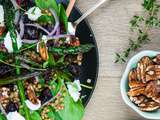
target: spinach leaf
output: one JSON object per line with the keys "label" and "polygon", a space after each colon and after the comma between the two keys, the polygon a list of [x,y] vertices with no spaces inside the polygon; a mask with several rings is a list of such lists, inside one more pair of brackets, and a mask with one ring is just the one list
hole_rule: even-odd
{"label": "spinach leaf", "polygon": [[50,107],[47,108],[51,111],[48,113],[48,117],[52,120],[62,120],[58,113],[55,112],[54,108]]}
{"label": "spinach leaf", "polygon": [[33,112],[31,115],[31,119],[34,120],[42,120],[40,114],[37,112]]}
{"label": "spinach leaf", "polygon": [[42,9],[45,9],[52,8],[56,11],[57,15],[59,15],[58,6],[56,2],[56,0],[44,0],[46,1],[42,0],[35,0],[36,6],[37,6]]}
{"label": "spinach leaf", "polygon": [[55,22],[53,16],[43,15],[39,17],[38,22],[41,23],[47,23],[51,22],[53,25]]}
{"label": "spinach leaf", "polygon": [[[56,112],[57,114],[61,119],[62,120],[82,120],[82,118],[84,114],[84,108],[81,101],[79,100],[78,102],[74,102],[72,98],[71,98],[69,94],[67,94],[64,99],[64,106],[65,104],[64,110],[63,110]],[[54,120],[58,120],[60,119],[56,119]]]}
{"label": "spinach leaf", "polygon": [[[49,85],[52,86],[56,86],[56,87],[53,91],[51,88],[52,95],[55,96],[59,91],[64,82],[62,79],[56,79],[58,78],[54,79],[55,80],[51,81]],[[57,81],[57,82],[56,83],[56,81]]]}
{"label": "spinach leaf", "polygon": [[66,82],[71,82],[72,77],[73,77],[71,73],[70,73],[66,70],[62,71],[60,71],[57,73],[58,79],[64,80]]}
{"label": "spinach leaf", "polygon": [[52,53],[48,53],[49,57],[48,62],[49,66],[55,66],[56,64],[56,62]]}
{"label": "spinach leaf", "polygon": [[4,115],[3,116],[0,112],[0,120],[7,120]]}
{"label": "spinach leaf", "polygon": [[60,17],[60,22],[63,23],[64,27],[65,27],[65,31],[69,30],[68,29],[68,18],[66,14],[66,11],[63,5],[61,4],[58,5],[59,9]]}

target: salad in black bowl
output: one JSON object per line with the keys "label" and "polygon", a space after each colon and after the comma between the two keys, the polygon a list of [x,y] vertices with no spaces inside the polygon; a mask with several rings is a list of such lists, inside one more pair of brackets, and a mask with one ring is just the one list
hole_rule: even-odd
{"label": "salad in black bowl", "polygon": [[67,18],[64,5],[60,1],[52,0],[0,0],[0,70],[0,120],[81,120],[84,113],[84,107],[82,103],[81,86],[88,88],[92,87],[80,83],[79,77],[81,74],[81,67],[84,53],[89,52],[94,46],[91,44],[81,44],[79,38],[75,36],[75,30],[71,22],[68,22],[68,18]]}

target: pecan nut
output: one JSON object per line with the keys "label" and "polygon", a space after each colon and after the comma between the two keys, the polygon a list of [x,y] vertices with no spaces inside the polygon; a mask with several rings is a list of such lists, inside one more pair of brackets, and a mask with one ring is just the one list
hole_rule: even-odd
{"label": "pecan nut", "polygon": [[160,54],[156,56],[153,60],[153,62],[159,65],[160,65]]}
{"label": "pecan nut", "polygon": [[4,32],[5,30],[5,27],[1,27],[0,25],[0,35],[1,37]]}
{"label": "pecan nut", "polygon": [[33,85],[28,85],[27,88],[27,94],[30,101],[34,104],[39,104],[39,102],[34,90],[35,89],[31,86]]}
{"label": "pecan nut", "polygon": [[140,96],[130,97],[130,99],[131,101],[138,105],[142,103],[142,101],[143,103],[146,98],[146,97],[142,95],[138,95]]}
{"label": "pecan nut", "polygon": [[151,65],[147,67],[146,70],[146,80],[147,82],[152,80],[156,80],[160,79],[160,65]]}
{"label": "pecan nut", "polygon": [[159,109],[160,107],[159,103],[157,103],[154,101],[148,101],[150,102],[142,103],[142,104],[140,108],[140,110],[150,112],[148,111],[153,111]]}
{"label": "pecan nut", "polygon": [[140,87],[138,88],[130,89],[130,92],[129,90],[128,95],[134,97],[134,96],[138,96],[142,94],[144,94],[145,88],[146,87]]}
{"label": "pecan nut", "polygon": [[146,56],[142,58],[139,62],[137,68],[137,76],[138,80],[143,82],[144,83],[148,82],[146,80],[145,71],[147,67],[153,64],[153,63],[149,57]]}
{"label": "pecan nut", "polygon": [[132,70],[131,72],[130,70],[129,77],[129,87],[132,88],[142,87],[146,86],[146,84],[139,81],[137,77],[137,71],[136,70]]}
{"label": "pecan nut", "polygon": [[46,44],[43,42],[41,43],[39,43],[39,52],[43,60],[46,60],[44,61],[48,60],[49,56],[48,57],[48,52]]}

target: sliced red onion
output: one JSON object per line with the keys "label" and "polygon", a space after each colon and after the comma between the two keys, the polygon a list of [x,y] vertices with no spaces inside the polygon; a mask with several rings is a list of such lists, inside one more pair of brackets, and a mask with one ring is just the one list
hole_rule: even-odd
{"label": "sliced red onion", "polygon": [[47,32],[49,31],[47,30],[38,24],[36,23],[37,24],[32,24],[28,23],[23,25],[33,27],[35,27],[42,30],[43,31],[49,35],[51,33]]}
{"label": "sliced red onion", "polygon": [[19,9],[19,6],[15,0],[11,0],[12,3],[16,11],[15,16],[14,23],[17,24],[18,24],[19,19],[20,17],[20,13],[18,9]]}
{"label": "sliced red onion", "polygon": [[26,26],[36,27],[36,28],[40,29],[46,33],[50,36],[54,35],[59,27],[60,23],[59,24],[59,19],[55,11],[56,10],[50,9],[51,12],[54,17],[55,20],[55,24],[54,29],[50,32],[46,29],[38,24],[31,24],[27,23],[29,24],[23,24]]}
{"label": "sliced red onion", "polygon": [[60,35],[60,26],[59,26],[56,31],[56,35]]}
{"label": "sliced red onion", "polygon": [[18,10],[15,14],[14,24],[15,23],[17,26],[20,16],[20,12]]}
{"label": "sliced red onion", "polygon": [[17,0],[18,5],[21,5],[22,0],[21,2],[21,0]]}
{"label": "sliced red onion", "polygon": [[33,44],[38,42],[38,40],[35,40],[23,39],[22,42],[25,43],[29,44]]}
{"label": "sliced red onion", "polygon": [[52,14],[53,15],[55,20],[55,24],[54,28],[49,34],[50,37],[51,35],[52,37],[53,33],[54,35],[59,26],[60,25],[58,16],[57,15],[55,10],[53,9],[49,9]]}
{"label": "sliced red onion", "polygon": [[23,38],[24,34],[24,24],[22,19],[21,18],[19,23],[20,29],[20,37]]}

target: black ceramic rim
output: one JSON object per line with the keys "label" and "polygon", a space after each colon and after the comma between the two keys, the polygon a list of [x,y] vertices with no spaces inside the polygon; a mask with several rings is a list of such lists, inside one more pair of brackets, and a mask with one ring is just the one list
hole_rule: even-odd
{"label": "black ceramic rim", "polygon": [[[83,87],[82,92],[82,96],[88,95],[83,99],[82,98],[83,105],[86,107],[90,100],[92,96],[95,89],[98,77],[99,67],[99,56],[98,49],[95,37],[93,32],[87,19],[86,19],[80,23],[77,27],[76,36],[78,36],[79,37],[82,44],[91,43],[96,47],[91,51],[85,55],[84,60],[84,65],[82,65],[82,76],[81,74],[80,79],[81,83],[89,85],[93,87],[93,89],[92,90],[84,89]],[[72,22],[79,18],[82,14],[80,10],[76,7],[72,10],[69,20],[70,21]],[[87,78],[92,79],[92,80],[91,84],[86,83]],[[89,40],[84,40],[84,38],[89,38]],[[86,71],[89,72],[87,71],[91,72],[87,74]],[[92,57],[87,57],[90,56]],[[88,69],[90,70],[85,70]],[[93,61],[92,59],[93,57]]]}

